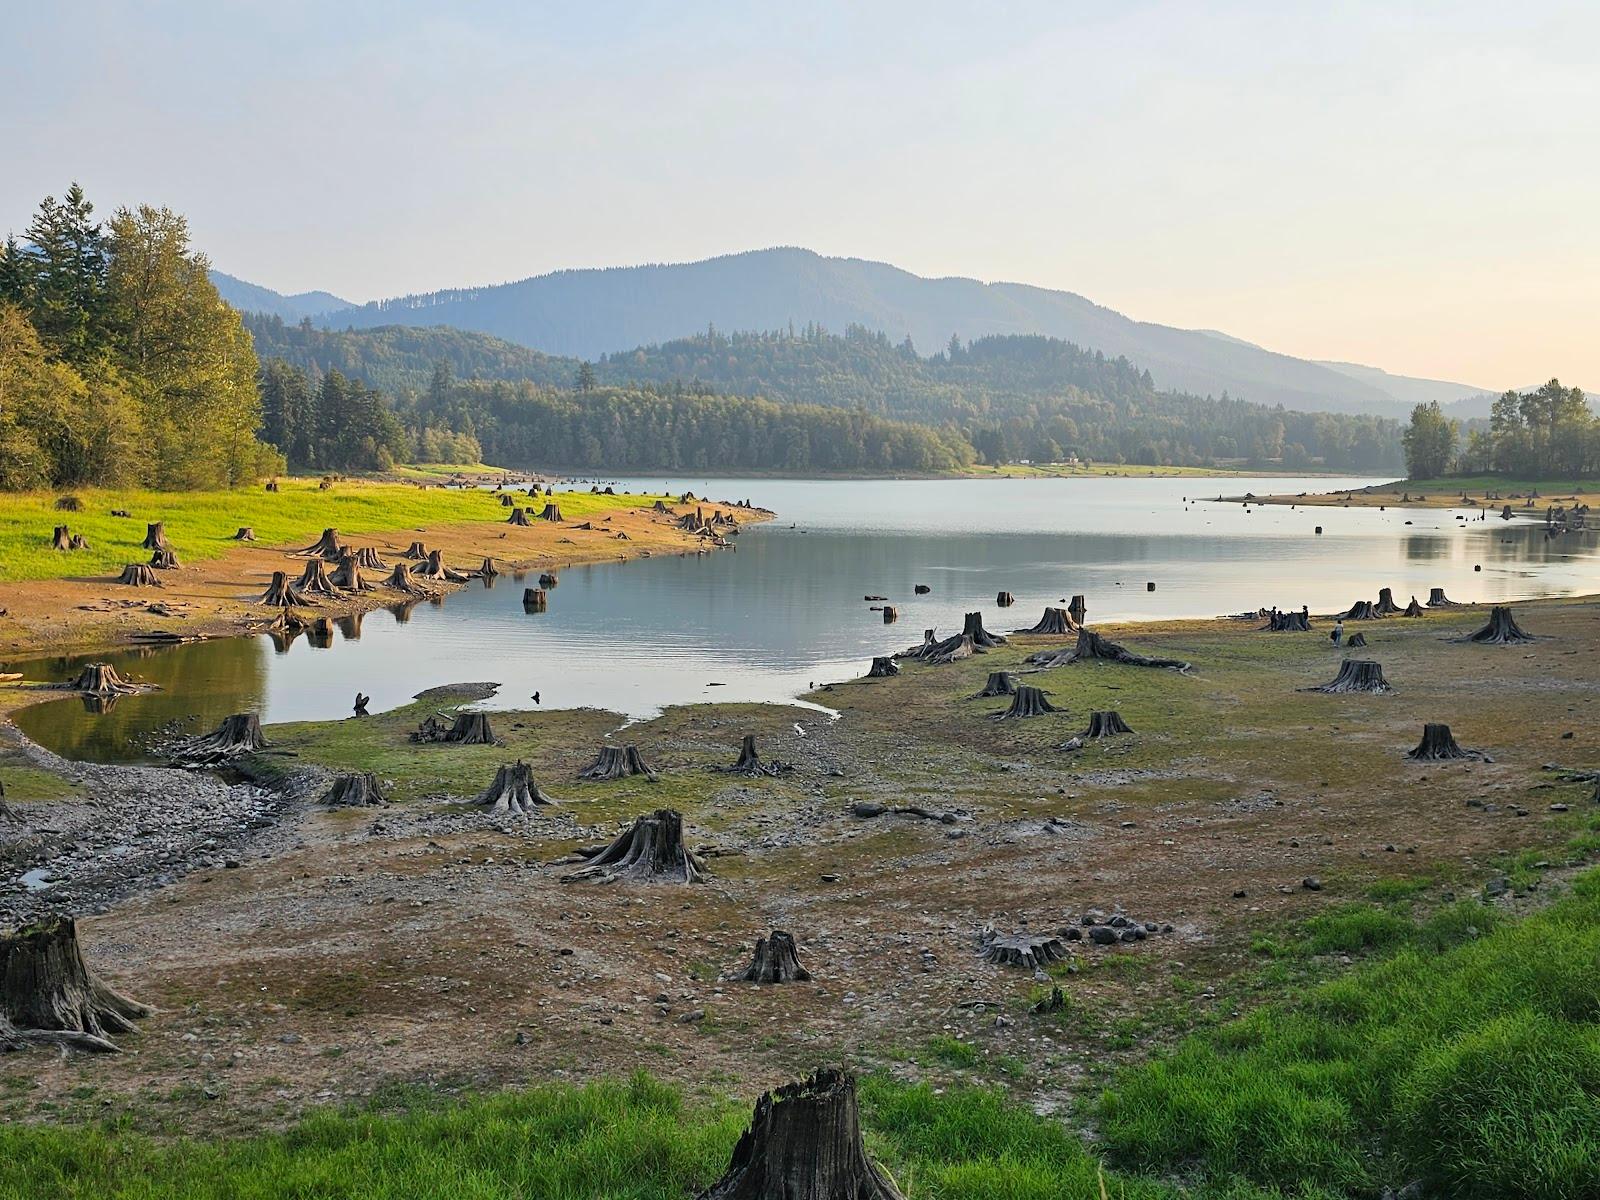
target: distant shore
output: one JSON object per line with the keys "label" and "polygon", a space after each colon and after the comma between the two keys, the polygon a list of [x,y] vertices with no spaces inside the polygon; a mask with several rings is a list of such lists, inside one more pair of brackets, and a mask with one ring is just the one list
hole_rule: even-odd
{"label": "distant shore", "polygon": [[1550,506],[1567,507],[1600,505],[1600,481],[1499,479],[1490,475],[1417,481],[1398,480],[1340,492],[1263,495],[1248,493],[1217,497],[1225,502],[1330,507],[1405,507],[1443,509],[1470,507],[1502,509],[1509,504],[1514,512],[1542,514]]}

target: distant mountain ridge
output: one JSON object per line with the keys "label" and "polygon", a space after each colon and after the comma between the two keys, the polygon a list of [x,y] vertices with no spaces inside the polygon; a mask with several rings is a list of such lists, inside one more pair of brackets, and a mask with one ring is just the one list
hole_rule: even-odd
{"label": "distant mountain ridge", "polygon": [[297,322],[308,317],[314,318],[355,307],[352,303],[325,291],[310,291],[289,296],[213,269],[207,273],[222,297],[230,306],[243,312],[260,312],[275,315],[288,322]]}
{"label": "distant mountain ridge", "polygon": [[1240,398],[1290,409],[1404,416],[1422,391],[1453,401],[1487,391],[1474,386],[1396,376],[1373,368],[1296,359],[1226,335],[1136,321],[1076,294],[1015,283],[988,283],[959,277],[925,278],[886,264],[859,259],[827,257],[800,248],[777,248],[730,255],[691,263],[561,271],[506,284],[412,295],[350,307],[332,296],[333,306],[317,314],[303,311],[314,293],[277,298],[293,312],[230,298],[230,303],[296,320],[307,314],[325,327],[445,326],[489,334],[548,354],[592,359],[674,340],[713,327],[728,331],[763,331],[816,324],[838,332],[856,324],[897,339],[909,336],[923,355],[939,351],[954,334],[965,340],[996,334],[1040,334],[1060,338],[1147,369],[1160,389]]}

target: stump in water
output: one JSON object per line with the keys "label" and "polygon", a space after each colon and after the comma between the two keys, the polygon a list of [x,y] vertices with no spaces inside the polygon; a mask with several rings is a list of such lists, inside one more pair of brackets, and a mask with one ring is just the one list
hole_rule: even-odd
{"label": "stump in water", "polygon": [[304,595],[318,595],[333,597],[337,595],[337,590],[328,574],[323,559],[313,559],[307,563],[295,586]]}
{"label": "stump in water", "polygon": [[740,753],[736,762],[729,766],[712,768],[723,773],[733,773],[754,776],[774,776],[793,771],[793,765],[779,760],[766,761],[762,759],[757,751],[754,734],[745,734],[742,740]]}
{"label": "stump in water", "polygon": [[898,621],[898,610],[895,606],[885,605],[882,610],[882,619],[884,624],[890,624]]}
{"label": "stump in water", "polygon": [[1373,601],[1357,601],[1348,612],[1340,614],[1344,620],[1359,621],[1378,620],[1382,617]]}
{"label": "stump in water", "polygon": [[1302,690],[1332,694],[1355,693],[1373,693],[1386,694],[1395,691],[1385,680],[1380,663],[1370,660],[1350,659],[1343,662],[1335,679],[1329,683]]}
{"label": "stump in water", "polygon": [[543,510],[539,513],[539,519],[551,522],[562,522],[563,518],[559,505],[553,502],[548,502]]}
{"label": "stump in water", "polygon": [[1379,599],[1374,607],[1376,612],[1381,616],[1392,615],[1403,611],[1394,601],[1392,589],[1386,586],[1380,590]]}
{"label": "stump in water", "polygon": [[374,590],[374,586],[366,581],[354,555],[347,554],[340,558],[337,568],[329,578],[334,586],[349,592],[356,593]]}
{"label": "stump in water", "polygon": [[1017,966],[1039,971],[1048,964],[1066,960],[1069,956],[1060,938],[1053,935],[1033,935],[1025,932],[1002,934],[990,927],[985,927],[980,934],[979,954],[985,961],[999,965]]}
{"label": "stump in water", "polygon": [[1004,636],[989,633],[984,627],[981,612],[968,612],[964,618],[963,634],[971,639],[974,648],[987,649],[1006,644],[1007,640]]}
{"label": "stump in water", "polygon": [[420,540],[414,540],[407,549],[401,556],[406,559],[419,560],[426,559],[429,554],[428,550]]}
{"label": "stump in water", "polygon": [[153,569],[164,570],[178,569],[181,565],[174,551],[168,547],[154,551],[148,565]]}
{"label": "stump in water", "polygon": [[1486,758],[1481,752],[1461,748],[1455,739],[1449,726],[1442,723],[1426,723],[1422,738],[1416,747],[1406,753],[1408,759],[1416,761],[1435,761]]}
{"label": "stump in water", "polygon": [[1268,624],[1262,627],[1262,631],[1298,631],[1302,632],[1311,630],[1308,614],[1304,611],[1288,612],[1273,611],[1268,617]]}
{"label": "stump in water", "polygon": [[528,516],[527,510],[519,507],[513,509],[507,520],[507,523],[518,526],[531,526],[531,522]]}
{"label": "stump in water", "polygon": [[108,697],[140,693],[151,689],[153,685],[143,684],[123,679],[113,666],[103,663],[87,664],[70,683],[62,685],[66,689],[98,697]]}
{"label": "stump in water", "polygon": [[148,1015],[151,1009],[115,991],[88,967],[77,938],[75,922],[70,916],[51,917],[0,936],[0,1050],[17,1049],[30,1044],[45,1044],[96,1052],[119,1052],[111,1036],[133,1030],[135,1019]]}
{"label": "stump in water", "polygon": [[268,744],[262,734],[259,716],[253,712],[228,716],[211,733],[183,739],[173,747],[171,753],[174,760],[182,764],[207,765],[221,762],[267,748]]}
{"label": "stump in water", "polygon": [[696,1200],[904,1200],[894,1184],[867,1157],[862,1138],[855,1078],[841,1069],[823,1067],[808,1078],[762,1095],[756,1104],[752,1122],[737,1143],[727,1172],[718,1182],[698,1196]]}
{"label": "stump in water", "polygon": [[1450,600],[1442,587],[1431,587],[1430,592],[1430,598],[1426,606],[1432,608],[1441,607],[1450,607],[1457,606],[1457,602]]}
{"label": "stump in water", "polygon": [[644,882],[656,881],[686,883],[700,882],[704,877],[704,867],[697,857],[688,851],[683,841],[681,813],[668,809],[662,809],[636,819],[633,825],[607,846],[589,857],[585,867],[564,877],[563,881],[594,879],[626,879]]}
{"label": "stump in water", "polygon": [[1015,601],[1013,594],[1008,591],[1001,591],[997,593],[996,604],[1000,607],[1008,607],[1013,605]]}
{"label": "stump in water", "polygon": [[525,588],[523,595],[523,605],[525,612],[543,612],[547,610],[548,600],[547,592],[542,588]]}
{"label": "stump in water", "polygon": [[539,577],[539,583],[541,587],[549,589],[558,586],[559,580],[558,574],[553,571],[541,573]]}
{"label": "stump in water", "polygon": [[994,715],[993,720],[1004,720],[1035,717],[1060,711],[1050,704],[1043,690],[1029,685],[1017,686],[1012,696],[1012,701],[1008,710]]}
{"label": "stump in water", "polygon": [[404,563],[396,563],[391,573],[384,581],[384,585],[392,589],[400,591],[408,595],[416,596],[425,594],[425,589],[415,582],[412,577],[410,569],[406,567]]}
{"label": "stump in water", "polygon": [[492,557],[485,557],[480,567],[475,573],[479,578],[490,579],[498,577],[501,573],[497,565]]}
{"label": "stump in water", "polygon": [[1488,624],[1470,635],[1453,640],[1460,642],[1482,644],[1504,645],[1528,643],[1539,639],[1520,628],[1509,606],[1493,606]]}
{"label": "stump in water", "polygon": [[340,556],[341,550],[337,530],[333,528],[326,528],[318,541],[296,552],[297,556],[304,556],[315,557],[334,561]]}
{"label": "stump in water", "polygon": [[1408,618],[1415,618],[1424,616],[1426,610],[1419,602],[1414,594],[1402,615]]}
{"label": "stump in water", "polygon": [[1066,635],[1076,632],[1077,626],[1067,609],[1060,607],[1046,607],[1040,620],[1035,626],[1014,631],[1020,633],[1042,635]]}
{"label": "stump in water", "polygon": [[812,975],[799,964],[795,938],[784,930],[773,930],[768,937],[759,938],[756,943],[752,963],[742,972],[732,977],[736,980],[761,984],[777,984],[811,981]]}
{"label": "stump in water", "polygon": [[900,668],[891,656],[875,656],[867,674],[867,678],[879,678],[896,676],[900,674]]}
{"label": "stump in water", "polygon": [[114,582],[125,585],[139,587],[157,587],[162,586],[152,570],[147,564],[139,563],[137,564],[127,564]]}
{"label": "stump in water", "polygon": [[496,744],[487,713],[481,712],[460,712],[454,716],[452,723],[443,740],[453,743],[470,745],[487,744]]}
{"label": "stump in water", "polygon": [[357,807],[386,805],[388,801],[374,775],[370,773],[342,774],[321,798],[321,803],[331,807]]}
{"label": "stump in water", "polygon": [[1190,671],[1190,664],[1181,660],[1147,657],[1134,653],[1087,628],[1079,630],[1078,642],[1073,647],[1035,653],[1027,661],[1032,664],[1047,668],[1089,660],[1105,660],[1125,665],[1168,669],[1184,672]]}
{"label": "stump in water", "polygon": [[931,593],[931,586],[924,584],[916,584],[914,587],[914,594],[923,595]]}
{"label": "stump in water", "polygon": [[141,548],[151,550],[167,549],[171,546],[166,539],[164,531],[164,522],[147,523],[147,535],[141,544]]}
{"label": "stump in water", "polygon": [[352,552],[359,567],[370,570],[383,570],[388,569],[386,564],[382,559],[375,548],[369,546],[360,548]]}
{"label": "stump in water", "polygon": [[1084,739],[1097,739],[1135,732],[1127,724],[1116,710],[1097,710],[1091,712],[1088,726],[1080,736]]}
{"label": "stump in water", "polygon": [[601,746],[594,763],[579,773],[579,780],[600,781],[610,781],[638,775],[653,783],[658,779],[657,773],[645,762],[636,746],[630,745],[626,747]]}
{"label": "stump in water", "polygon": [[990,673],[982,690],[971,698],[989,698],[1014,695],[1017,690],[1015,682],[1008,673],[1001,671]]}
{"label": "stump in water", "polygon": [[245,541],[252,541],[256,540],[253,528],[249,526],[239,527],[232,540]]}
{"label": "stump in water", "polygon": [[1068,612],[1074,624],[1079,626],[1083,624],[1086,614],[1086,603],[1085,596],[1081,594],[1076,594],[1071,597],[1068,607]]}
{"label": "stump in water", "polygon": [[1347,648],[1365,648],[1368,644],[1365,636],[1362,632],[1357,632],[1350,636],[1346,643]]}
{"label": "stump in water", "polygon": [[71,537],[68,525],[58,525],[54,527],[51,543],[52,549],[65,552],[71,550]]}
{"label": "stump in water", "polygon": [[544,793],[533,779],[530,766],[519,759],[513,764],[500,766],[491,785],[468,803],[473,806],[496,812],[527,813],[538,807],[551,805],[555,802]]}
{"label": "stump in water", "polygon": [[284,571],[274,571],[268,587],[259,599],[258,603],[281,608],[307,605],[315,603],[300,588],[298,584],[291,583]]}

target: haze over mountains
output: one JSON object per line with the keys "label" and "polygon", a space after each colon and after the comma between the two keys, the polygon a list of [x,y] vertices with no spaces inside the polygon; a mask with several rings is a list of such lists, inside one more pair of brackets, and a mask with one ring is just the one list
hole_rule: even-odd
{"label": "haze over mountains", "polygon": [[1128,360],[1149,371],[1158,388],[1202,395],[1220,394],[1304,412],[1325,411],[1404,417],[1415,403],[1438,399],[1460,417],[1486,414],[1490,392],[1474,385],[1393,375],[1371,366],[1297,359],[1215,331],[1179,329],[1132,319],[1073,293],[1013,283],[989,283],[963,278],[928,279],[883,263],[824,256],[798,248],[775,248],[680,264],[560,271],[507,284],[442,291],[354,305],[322,291],[286,296],[215,271],[212,275],[225,299],[243,310],[273,313],[292,323],[308,316],[324,327],[443,326],[488,334],[551,354],[591,359],[716,328],[727,331],[764,331],[815,323],[836,332],[857,324],[897,339],[909,336],[921,354],[937,353],[954,334],[966,340],[996,334],[1045,334]]}

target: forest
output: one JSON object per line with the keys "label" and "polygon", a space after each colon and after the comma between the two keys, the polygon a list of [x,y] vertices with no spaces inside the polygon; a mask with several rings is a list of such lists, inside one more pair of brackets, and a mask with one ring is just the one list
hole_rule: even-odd
{"label": "forest", "polygon": [[1408,474],[1412,479],[1434,479],[1453,473],[1469,475],[1493,474],[1522,479],[1581,479],[1600,475],[1600,421],[1581,388],[1563,386],[1557,378],[1526,392],[1508,391],[1495,400],[1488,422],[1474,421],[1465,426],[1446,415],[1437,403],[1416,406],[1403,436]]}

